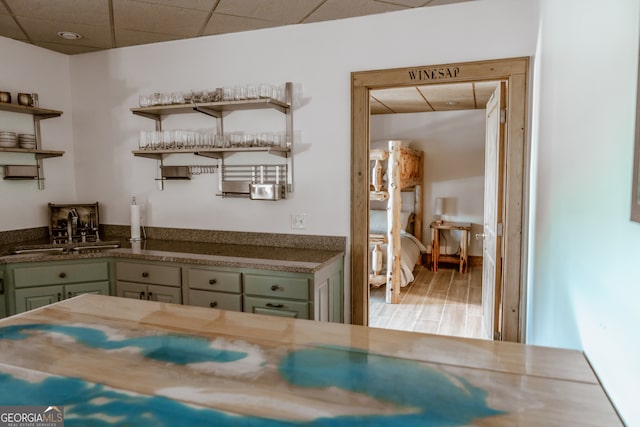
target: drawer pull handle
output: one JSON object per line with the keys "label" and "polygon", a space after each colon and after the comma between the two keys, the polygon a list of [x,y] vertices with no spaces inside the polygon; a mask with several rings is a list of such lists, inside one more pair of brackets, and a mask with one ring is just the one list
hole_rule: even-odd
{"label": "drawer pull handle", "polygon": [[59,276],[60,278],[64,278],[66,277],[66,273],[62,272],[60,274],[59,272]]}
{"label": "drawer pull handle", "polygon": [[141,292],[140,293],[139,298],[140,300],[144,299],[145,295],[145,292],[143,291]]}
{"label": "drawer pull handle", "polygon": [[149,273],[147,272],[143,272],[142,275],[142,277],[146,278],[149,277]]}
{"label": "drawer pull handle", "polygon": [[282,304],[277,304],[267,303],[266,306],[272,308],[282,308],[285,306]]}
{"label": "drawer pull handle", "polygon": [[272,291],[277,291],[279,288],[279,286],[277,285],[272,285],[271,288]]}
{"label": "drawer pull handle", "polygon": [[73,296],[71,291],[69,291],[68,294],[67,298],[72,298],[72,296]]}
{"label": "drawer pull handle", "polygon": [[0,278],[0,295],[3,295],[5,293],[4,280],[3,278]]}
{"label": "drawer pull handle", "polygon": [[213,308],[217,307],[218,304],[217,301],[212,301],[214,302],[210,302],[210,304],[209,304],[211,308]]}
{"label": "drawer pull handle", "polygon": [[153,296],[152,298],[152,294],[153,293],[149,292],[147,298],[147,300],[152,300]]}
{"label": "drawer pull handle", "polygon": [[209,280],[209,284],[212,285],[216,284],[217,282],[218,281],[214,278],[213,278]]}
{"label": "drawer pull handle", "polygon": [[62,297],[62,295],[59,291],[57,294],[57,300],[60,301],[61,301]]}

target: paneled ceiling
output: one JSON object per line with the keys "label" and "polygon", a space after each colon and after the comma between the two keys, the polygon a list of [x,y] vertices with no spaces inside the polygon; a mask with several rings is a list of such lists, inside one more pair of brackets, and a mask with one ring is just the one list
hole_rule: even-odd
{"label": "paneled ceiling", "polygon": [[[174,40],[284,26],[342,19],[424,7],[430,7],[475,0],[0,0],[0,36],[10,38],[69,55],[85,53],[115,48]],[[462,83],[386,89],[372,92],[371,114],[386,114],[483,108],[496,83]],[[80,39],[72,40],[59,37],[58,32],[73,32],[81,35]]]}
{"label": "paneled ceiling", "polygon": [[493,81],[481,82],[437,84],[409,87],[383,89],[371,91],[371,99],[370,108],[371,114],[388,114],[445,111],[480,109],[484,109],[489,99],[496,88],[497,82]]}
{"label": "paneled ceiling", "polygon": [[[469,1],[474,0],[0,0],[0,35],[66,54],[77,54],[114,48],[204,36],[253,30],[266,28],[333,20]],[[82,37],[76,40],[68,40],[60,37],[56,34],[63,31],[79,33]]]}

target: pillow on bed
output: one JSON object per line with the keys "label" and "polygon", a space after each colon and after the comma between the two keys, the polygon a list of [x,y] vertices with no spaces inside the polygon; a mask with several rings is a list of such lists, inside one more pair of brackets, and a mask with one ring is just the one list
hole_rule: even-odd
{"label": "pillow on bed", "polygon": [[[369,217],[370,229],[370,233],[383,234],[387,233],[387,209],[383,210],[370,210]],[[403,231],[407,231],[411,223],[410,219],[412,216],[412,212],[401,211],[400,216],[401,227]]]}

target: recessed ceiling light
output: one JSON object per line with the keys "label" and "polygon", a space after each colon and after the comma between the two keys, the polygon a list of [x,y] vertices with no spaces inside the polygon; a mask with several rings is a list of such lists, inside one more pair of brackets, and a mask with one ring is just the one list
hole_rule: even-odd
{"label": "recessed ceiling light", "polygon": [[79,34],[71,31],[59,31],[61,32],[57,32],[57,36],[64,39],[71,40],[76,40],[82,38],[82,35]]}

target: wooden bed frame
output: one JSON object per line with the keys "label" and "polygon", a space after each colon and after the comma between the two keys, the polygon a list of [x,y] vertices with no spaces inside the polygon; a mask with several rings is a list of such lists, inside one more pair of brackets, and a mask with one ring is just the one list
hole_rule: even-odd
{"label": "wooden bed frame", "polygon": [[[405,141],[391,139],[388,143],[388,150],[380,149],[370,149],[369,160],[373,163],[370,187],[370,200],[387,201],[387,234],[369,234],[369,243],[372,248],[371,253],[372,263],[369,276],[369,284],[378,286],[386,283],[386,303],[399,303],[400,299],[401,277],[401,233],[402,229],[401,218],[401,191],[414,191],[413,224],[413,234],[418,240],[422,240],[423,226],[423,152],[407,147]],[[387,267],[386,272],[382,273],[382,251],[380,246],[387,243]],[[387,183],[385,188],[383,165],[383,160],[387,160]]]}

